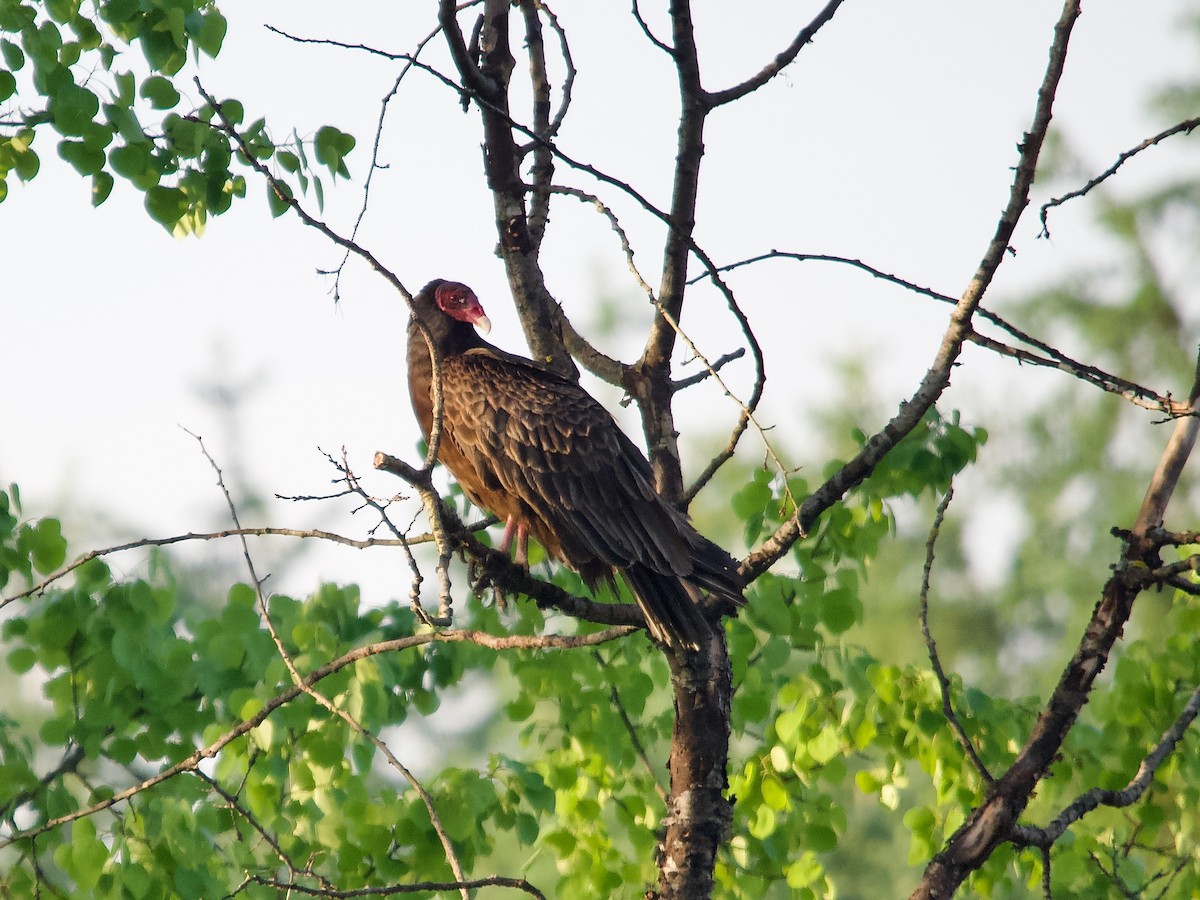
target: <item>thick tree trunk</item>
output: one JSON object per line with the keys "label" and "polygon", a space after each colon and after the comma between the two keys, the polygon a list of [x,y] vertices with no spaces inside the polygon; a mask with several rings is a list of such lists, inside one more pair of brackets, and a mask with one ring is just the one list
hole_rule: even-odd
{"label": "thick tree trunk", "polygon": [[712,896],[713,870],[718,849],[730,836],[733,809],[726,795],[728,786],[727,769],[730,732],[731,670],[723,631],[718,627],[701,653],[668,653],[674,697],[675,719],[670,758],[670,793],[665,835],[660,846],[660,878],[657,891],[647,895],[668,900],[695,900]]}

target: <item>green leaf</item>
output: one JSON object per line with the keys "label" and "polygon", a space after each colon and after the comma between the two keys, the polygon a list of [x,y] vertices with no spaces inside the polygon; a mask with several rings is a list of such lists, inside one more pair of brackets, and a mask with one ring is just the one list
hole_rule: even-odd
{"label": "green leaf", "polygon": [[52,18],[59,22],[66,23],[77,15],[79,10],[79,4],[78,0],[45,0],[45,5],[47,10]]}
{"label": "green leaf", "polygon": [[822,595],[820,603],[820,617],[823,624],[834,634],[844,633],[860,619],[862,613],[861,602],[851,591],[841,588],[828,591]]}
{"label": "green leaf", "polygon": [[90,893],[98,882],[108,858],[107,848],[96,836],[95,828],[90,819],[84,818],[73,823],[71,841],[71,858],[74,864],[71,870],[79,888]]}
{"label": "green leaf", "polygon": [[[27,182],[33,179],[37,174],[40,168],[40,159],[37,153],[28,148],[14,154],[13,161],[13,167],[22,181]],[[14,140],[8,143],[15,149],[18,141]]]}
{"label": "green leaf", "polygon": [[835,726],[827,725],[822,730],[817,737],[807,743],[808,752],[818,764],[825,764],[840,752],[841,746],[839,734]]}
{"label": "green leaf", "polygon": [[[142,30],[140,37],[140,44],[144,55],[153,69],[168,75],[174,75],[180,70],[187,60],[186,52],[176,41],[167,27]],[[182,11],[176,10],[180,15],[181,22]]]}
{"label": "green leaf", "polygon": [[212,132],[211,127],[203,123],[185,119],[175,114],[170,114],[164,118],[163,125],[173,151],[186,158],[195,158],[200,156],[207,140]]}
{"label": "green leaf", "polygon": [[6,100],[14,94],[16,90],[16,81],[14,76],[11,72],[4,70],[0,70],[0,102]]}
{"label": "green leaf", "polygon": [[293,173],[299,169],[300,165],[300,160],[295,154],[287,150],[279,149],[276,153],[276,158],[283,169],[288,172]]}
{"label": "green leaf", "polygon": [[245,112],[243,104],[239,101],[232,99],[228,99],[220,104],[221,113],[228,122],[232,125],[239,125],[244,119]]}
{"label": "green leaf", "polygon": [[93,207],[97,207],[105,202],[111,192],[114,185],[114,180],[112,175],[107,172],[102,171],[97,173],[93,176],[92,187],[92,196],[91,200]]}
{"label": "green leaf", "polygon": [[315,151],[318,162],[326,166],[335,175],[344,174],[344,166],[343,159],[354,147],[356,142],[354,137],[331,126],[324,126],[318,130],[315,140]]}
{"label": "green leaf", "polygon": [[195,42],[204,53],[211,58],[215,58],[220,51],[227,31],[227,23],[225,17],[215,9],[211,9],[202,17],[200,29],[194,34]]}
{"label": "green leaf", "polygon": [[31,530],[31,539],[32,557],[35,568],[42,574],[48,574],[59,568],[65,560],[67,544],[61,533],[61,524],[57,519],[47,518],[39,521]]}
{"label": "green leaf", "polygon": [[189,209],[188,199],[182,190],[173,187],[155,186],[146,191],[145,207],[152,218],[171,231]]}
{"label": "green leaf", "polygon": [[105,155],[102,151],[91,148],[81,141],[62,140],[58,146],[59,156],[72,165],[81,176],[92,176],[99,172],[104,167]]}
{"label": "green leaf", "polygon": [[100,107],[99,100],[92,92],[73,83],[69,83],[62,86],[54,93],[49,102],[48,108],[56,128],[62,134],[68,136],[80,136],[84,134],[85,127],[91,124]]}
{"label": "green leaf", "polygon": [[152,145],[147,142],[143,141],[115,148],[109,153],[109,160],[112,167],[115,172],[125,178],[132,179],[146,172],[151,166],[152,159],[151,154]]}
{"label": "green leaf", "polygon": [[163,76],[155,75],[146,79],[141,85],[140,94],[143,98],[149,100],[154,108],[162,110],[170,109],[177,105],[180,99],[180,95],[171,80]]}
{"label": "green leaf", "polygon": [[115,104],[123,108],[128,109],[132,107],[135,100],[136,78],[131,72],[122,72],[114,74],[114,79],[118,89]]}
{"label": "green leaf", "polygon": [[838,841],[836,831],[824,825],[812,824],[806,830],[806,848],[816,852],[830,852],[836,848]]}
{"label": "green leaf", "polygon": [[[278,195],[272,186],[268,183],[267,188],[268,202],[272,216],[277,218],[287,212],[290,207],[289,203]],[[277,183],[279,188],[285,192],[290,198],[291,192],[287,185],[282,183]]]}
{"label": "green leaf", "polygon": [[13,650],[8,656],[8,663],[13,672],[17,674],[23,674],[29,671],[36,664],[37,658],[36,653],[32,648],[22,647]]}
{"label": "green leaf", "polygon": [[762,799],[770,809],[778,811],[786,810],[789,806],[789,798],[786,790],[780,781],[771,777],[765,777],[761,784]]}
{"label": "green leaf", "polygon": [[99,30],[90,19],[77,15],[69,21],[69,27],[77,36],[79,46],[85,50],[95,50],[102,45],[103,39]]}
{"label": "green leaf", "polygon": [[13,71],[18,71],[25,65],[25,54],[18,45],[6,39],[0,41],[0,56],[2,56],[6,66]]}

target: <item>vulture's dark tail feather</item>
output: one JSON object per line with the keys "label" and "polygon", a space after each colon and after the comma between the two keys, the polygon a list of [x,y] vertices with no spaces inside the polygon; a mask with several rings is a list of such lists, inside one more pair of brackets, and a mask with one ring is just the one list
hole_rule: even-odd
{"label": "vulture's dark tail feather", "polygon": [[709,592],[727,604],[726,613],[736,613],[737,608],[745,605],[744,591],[746,586],[745,580],[738,570],[738,563],[722,547],[693,532],[691,546],[692,571],[687,577],[687,581]]}
{"label": "vulture's dark tail feather", "polygon": [[681,581],[678,576],[659,573],[643,565],[635,564],[620,570],[646,617],[648,630],[655,640],[670,647],[683,647],[698,650],[713,633],[697,602],[701,598],[698,589]]}

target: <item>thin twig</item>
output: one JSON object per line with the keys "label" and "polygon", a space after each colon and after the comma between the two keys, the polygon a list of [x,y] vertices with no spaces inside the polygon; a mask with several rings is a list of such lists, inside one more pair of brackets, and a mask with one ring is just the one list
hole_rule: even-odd
{"label": "thin twig", "polygon": [[678,392],[701,382],[713,375],[729,363],[743,357],[746,353],[744,346],[724,354],[708,364],[704,370],[682,379],[675,380],[672,385],[674,391]]}
{"label": "thin twig", "polygon": [[[144,538],[90,551],[46,577],[28,589],[0,599],[0,609],[12,602],[38,594],[54,583],[92,560],[133,549],[164,546],[191,541],[207,541],[235,537],[272,536],[325,540],[357,549],[366,549],[376,547],[392,547],[433,542],[436,538],[429,532],[410,537],[357,539],[317,529],[297,529],[273,527],[252,527],[201,533],[192,532],[160,538]],[[478,531],[495,523],[491,517],[463,528],[468,531]]]}
{"label": "thin twig", "polygon": [[541,0],[536,0],[538,9],[546,16],[548,23],[558,38],[561,55],[565,69],[564,80],[560,87],[560,103],[545,133],[547,139],[557,136],[570,106],[575,78],[577,74],[566,33],[554,12]]}
{"label": "thin twig", "polygon": [[1085,195],[1116,173],[1120,167],[1130,159],[1145,150],[1174,135],[1181,133],[1189,134],[1200,125],[1200,116],[1181,122],[1143,141],[1136,146],[1119,154],[1116,160],[1111,166],[1079,188],[1052,199],[1041,207],[1039,216],[1042,226],[1041,237],[1050,238],[1047,217],[1050,209],[1071,200]]}
{"label": "thin twig", "polygon": [[72,743],[57,764],[38,779],[38,788],[19,792],[8,799],[0,808],[0,821],[9,819],[20,807],[34,798],[39,790],[44,789],[61,776],[70,772],[74,772],[85,757],[83,745]]}
{"label": "thin twig", "polygon": [[319,882],[325,890],[333,887],[322,876],[307,867],[297,866],[282,848],[275,836],[270,833],[240,801],[237,795],[226,790],[215,778],[210,776],[199,768],[190,773],[204,782],[228,804],[231,810],[240,815],[261,838],[270,846],[293,879],[297,877],[309,877]]}
{"label": "thin twig", "polygon": [[[396,96],[403,80],[413,68],[413,64],[428,43],[434,39],[440,31],[440,28],[432,31],[417,43],[416,47],[395,79],[391,87],[380,103],[380,109],[373,142],[371,160],[362,188],[362,201],[350,235],[351,241],[356,239],[368,208],[371,186],[376,171],[381,168],[379,161],[379,154],[385,123],[391,100]],[[335,277],[333,293],[335,301],[340,300],[340,283],[341,275],[351,253],[350,248],[344,248],[343,258],[334,271]],[[269,25],[268,29],[292,40],[299,40]]]}
{"label": "thin twig", "polygon": [[[610,681],[610,697],[629,738],[635,753],[650,776],[655,790],[661,799],[666,801],[668,797],[666,789],[660,781],[659,773],[652,764],[638,734],[636,727],[630,718],[622,700],[615,681]],[[606,670],[610,668],[610,664],[599,651],[593,650],[592,655],[601,668]]]}
{"label": "thin twig", "polygon": [[926,552],[920,591],[920,626],[931,664],[939,685],[943,714],[968,758],[989,789],[994,783],[994,779],[979,756],[951,703],[951,685],[941,664],[935,641],[929,627],[928,616],[930,581],[934,560],[935,548],[947,509],[953,497],[953,485],[947,489],[937,508],[926,544]]}
{"label": "thin twig", "polygon": [[787,48],[778,54],[756,74],[742,83],[720,91],[707,93],[707,101],[713,108],[739,99],[763,86],[777,75],[794,60],[802,48],[814,38],[819,30],[832,19],[844,0],[830,0],[806,26],[802,28]]}
{"label": "thin twig", "polygon": [[[1023,363],[1058,369],[1115,394],[1142,408],[1159,411],[1171,416],[1179,415],[1187,407],[1152,390],[1073,359],[1060,351],[1024,331],[997,314],[981,306],[977,311],[977,317],[987,321],[1040,352],[1041,356],[1003,344],[972,329],[968,341]],[[946,304],[954,305],[959,301],[950,296],[879,269],[859,259],[827,254],[772,250],[718,268],[719,272],[726,272],[772,259],[825,262],[849,266],[879,279]],[[692,283],[711,276],[707,272],[692,279]]]}
{"label": "thin twig", "polygon": [[[532,180],[530,207],[528,216],[529,228],[535,246],[541,243],[549,217],[549,201],[554,169],[554,158],[544,142],[553,136],[550,128],[551,118],[550,82],[546,61],[545,48],[537,0],[518,0],[525,26],[525,48],[529,63],[529,82],[533,97],[533,130],[544,139],[531,144],[533,163],[529,170]],[[520,148],[517,155],[524,156],[525,148]]]}
{"label": "thin twig", "polygon": [[648,24],[643,17],[640,9],[639,0],[632,0],[632,7],[631,11],[634,18],[643,33],[650,43],[669,56],[674,56],[674,51],[672,47],[654,35]]}

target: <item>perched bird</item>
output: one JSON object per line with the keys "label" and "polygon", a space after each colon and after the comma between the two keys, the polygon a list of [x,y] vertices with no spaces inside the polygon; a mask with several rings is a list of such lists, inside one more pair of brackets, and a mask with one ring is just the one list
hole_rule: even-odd
{"label": "perched bird", "polygon": [[697,532],[683,513],[656,494],[650,464],[607,411],[580,386],[524,358],[504,352],[483,339],[476,329],[487,333],[491,325],[472,289],[460,283],[435,279],[414,298],[415,314],[408,327],[409,386],[414,411],[427,441],[434,423],[433,368],[428,345],[416,318],[428,328],[439,362],[444,407],[438,455],[473,503],[506,521],[501,548],[507,553],[516,540],[516,561],[525,565],[528,535],[533,535],[550,556],[572,567],[593,590],[601,583],[613,586],[616,572],[623,577],[644,613],[651,636],[664,645],[697,649],[711,630],[697,603],[705,590],[729,605],[743,605],[744,582],[733,557]]}

